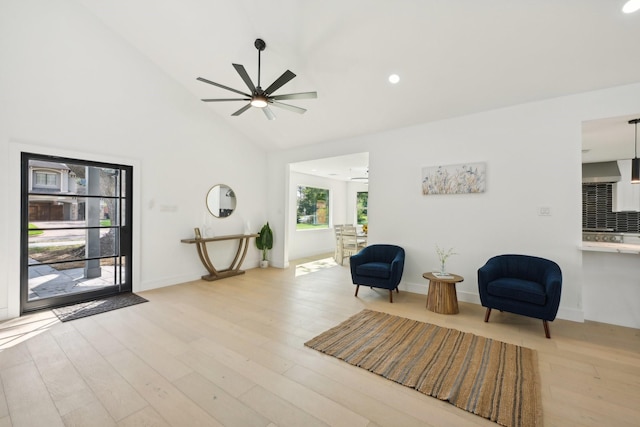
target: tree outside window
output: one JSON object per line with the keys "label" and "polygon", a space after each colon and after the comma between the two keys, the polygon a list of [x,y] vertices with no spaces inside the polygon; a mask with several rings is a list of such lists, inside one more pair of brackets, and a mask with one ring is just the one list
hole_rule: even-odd
{"label": "tree outside window", "polygon": [[296,230],[308,229],[329,228],[329,190],[311,187],[301,186],[297,186],[297,221]]}
{"label": "tree outside window", "polygon": [[362,225],[368,223],[368,192],[357,192],[357,199],[356,203],[357,215],[357,224]]}

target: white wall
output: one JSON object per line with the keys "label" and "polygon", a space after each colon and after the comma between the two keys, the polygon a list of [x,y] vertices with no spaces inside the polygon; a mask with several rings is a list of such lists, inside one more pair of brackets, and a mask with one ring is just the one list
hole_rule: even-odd
{"label": "white wall", "polygon": [[[264,152],[230,129],[203,104],[76,3],[63,0],[3,0],[0,4],[0,180],[0,319],[19,315],[19,152],[23,150],[95,160],[118,161],[134,165],[134,226],[137,232],[134,241],[134,291],[196,279],[206,272],[200,263],[194,246],[180,243],[180,239],[193,236],[193,228],[207,221],[215,234],[242,233],[247,220],[256,231],[266,218],[267,171]],[[206,214],[205,197],[209,187],[222,182],[233,188],[238,198],[236,213],[227,218],[213,219]],[[234,258],[235,242],[226,242],[210,246],[211,256],[223,268]],[[257,267],[259,255],[252,244],[244,266]]]}
{"label": "white wall", "polygon": [[594,321],[617,324],[624,326],[639,328],[640,322],[640,275],[638,268],[640,261],[640,256],[631,254],[606,253],[585,251],[583,255],[584,279],[583,286],[585,318]]}
{"label": "white wall", "polygon": [[[269,154],[270,217],[277,233],[284,228],[285,219],[278,210],[286,199],[283,173],[290,162],[368,151],[370,163],[369,210],[369,241],[399,244],[405,248],[407,257],[401,288],[426,293],[427,285],[421,273],[438,268],[435,245],[454,248],[458,254],[448,261],[449,270],[465,276],[458,289],[460,299],[478,303],[476,271],[491,256],[502,253],[521,253],[554,259],[562,268],[564,279],[559,318],[581,321],[584,317],[583,292],[588,286],[588,306],[594,307],[601,296],[611,292],[611,287],[625,286],[627,301],[624,310],[608,310],[603,314],[587,313],[600,321],[628,326],[640,327],[636,313],[640,312],[640,262],[627,263],[625,272],[612,272],[607,284],[597,283],[583,272],[583,255],[578,248],[581,238],[581,121],[640,112],[640,84],[631,85],[526,104],[398,130]],[[424,166],[457,164],[467,162],[487,162],[487,192],[480,194],[422,196],[421,191],[421,171]],[[276,245],[272,256],[282,261],[287,255],[284,247]],[[538,216],[539,207],[550,207],[551,216]]]}

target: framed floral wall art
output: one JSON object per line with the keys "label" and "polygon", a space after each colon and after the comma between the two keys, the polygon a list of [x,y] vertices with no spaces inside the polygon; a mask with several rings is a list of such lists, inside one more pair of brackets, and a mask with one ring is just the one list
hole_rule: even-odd
{"label": "framed floral wall art", "polygon": [[423,195],[443,194],[456,194],[481,193],[485,191],[486,179],[486,164],[482,162],[480,163],[470,163],[454,165],[424,167],[422,171],[422,191]]}

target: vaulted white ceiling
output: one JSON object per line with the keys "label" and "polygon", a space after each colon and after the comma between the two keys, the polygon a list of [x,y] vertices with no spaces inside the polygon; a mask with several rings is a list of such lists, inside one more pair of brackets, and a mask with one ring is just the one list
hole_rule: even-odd
{"label": "vaulted white ceiling", "polygon": [[[243,64],[254,82],[257,78],[257,51],[253,45],[255,38],[263,38],[268,46],[262,54],[262,82],[264,88],[289,68],[298,76],[275,93],[318,91],[318,99],[288,102],[309,109],[303,116],[273,107],[277,119],[269,122],[256,107],[237,117],[229,116],[244,104],[239,102],[201,104],[266,149],[282,149],[365,134],[538,100],[640,81],[640,56],[636,45],[640,37],[640,12],[628,15],[620,13],[624,0],[515,1],[511,0],[326,0],[320,1],[298,0],[76,0],[193,94],[194,99],[235,97],[234,93],[196,81],[199,76],[246,92],[246,87],[231,64]],[[390,85],[386,77],[395,72],[402,78],[397,85]]]}

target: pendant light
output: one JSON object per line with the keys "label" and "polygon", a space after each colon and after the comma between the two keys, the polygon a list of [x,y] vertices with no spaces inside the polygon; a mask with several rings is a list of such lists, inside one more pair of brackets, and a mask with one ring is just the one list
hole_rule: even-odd
{"label": "pendant light", "polygon": [[635,128],[634,151],[635,155],[632,160],[632,164],[631,183],[636,184],[640,184],[640,159],[638,158],[637,151],[638,124],[640,122],[640,118],[639,118],[628,121],[629,124],[634,124]]}

